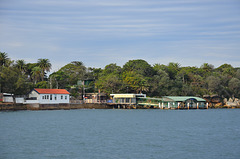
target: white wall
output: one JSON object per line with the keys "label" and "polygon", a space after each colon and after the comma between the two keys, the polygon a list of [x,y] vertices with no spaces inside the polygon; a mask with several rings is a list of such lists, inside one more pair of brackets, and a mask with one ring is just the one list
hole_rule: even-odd
{"label": "white wall", "polygon": [[3,102],[12,103],[13,103],[13,97],[11,96],[3,96]]}
{"label": "white wall", "polygon": [[18,103],[24,103],[24,98],[15,98],[17,104]]}
{"label": "white wall", "polygon": [[35,104],[40,102],[37,100],[27,100],[23,102],[25,103],[23,104]]}
{"label": "white wall", "polygon": [[37,100],[39,100],[39,96],[40,96],[37,92],[33,91],[29,94],[29,98],[33,97],[37,97]]}
{"label": "white wall", "polygon": [[67,94],[40,94],[39,101],[40,104],[52,104],[65,103],[69,103],[69,95]]}
{"label": "white wall", "polygon": [[[65,103],[69,103],[70,99],[69,101],[69,94],[38,94],[37,92],[33,91],[29,94],[29,98],[33,97],[37,97],[37,100],[28,100],[24,103],[28,104],[26,103],[32,103],[47,104],[54,104]],[[52,95],[52,99],[51,97]]]}

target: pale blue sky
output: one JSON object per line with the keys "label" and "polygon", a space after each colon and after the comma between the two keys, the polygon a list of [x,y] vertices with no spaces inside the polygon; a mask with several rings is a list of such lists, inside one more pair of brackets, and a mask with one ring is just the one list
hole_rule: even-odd
{"label": "pale blue sky", "polygon": [[15,60],[19,59],[23,59],[27,62],[36,62],[40,58],[48,58],[53,66],[53,71],[73,61],[81,61],[88,67],[103,67],[108,64],[113,63],[122,66],[129,60],[136,59],[143,59],[152,64],[158,63],[163,64],[167,64],[170,62],[177,62],[184,66],[195,66],[199,67],[206,62],[212,64],[216,67],[227,62],[235,67],[240,67],[240,0],[0,0],[0,52],[7,52],[10,58]]}

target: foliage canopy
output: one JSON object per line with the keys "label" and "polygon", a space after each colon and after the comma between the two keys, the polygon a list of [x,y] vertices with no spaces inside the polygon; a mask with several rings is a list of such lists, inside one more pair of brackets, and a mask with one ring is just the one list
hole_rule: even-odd
{"label": "foliage canopy", "polygon": [[[83,92],[104,92],[108,94],[113,93],[145,93],[149,96],[155,97],[159,97],[167,95],[189,95],[198,96],[217,94],[223,97],[240,97],[240,69],[232,67],[230,64],[224,64],[216,68],[212,64],[204,63],[200,68],[196,67],[181,67],[179,63],[175,63],[171,62],[167,65],[159,64],[155,64],[152,66],[144,60],[139,59],[135,60],[130,60],[123,65],[123,67],[118,66],[114,63],[106,65],[104,69],[98,68],[88,68],[80,61],[74,61],[64,66],[57,71],[52,73],[47,78],[46,74],[51,71],[51,62],[47,59],[40,59],[35,63],[27,63],[23,60],[12,61],[5,52],[0,52],[0,92],[11,93],[18,95],[25,94],[35,87],[42,88],[62,88],[66,89],[76,96],[83,94]],[[86,85],[84,81],[88,81]]]}

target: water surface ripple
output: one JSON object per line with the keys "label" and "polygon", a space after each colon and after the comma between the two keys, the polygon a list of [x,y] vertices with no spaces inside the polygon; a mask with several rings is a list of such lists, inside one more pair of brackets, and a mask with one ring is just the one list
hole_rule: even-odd
{"label": "water surface ripple", "polygon": [[118,158],[127,159],[157,159],[161,158],[166,159],[188,159],[192,158],[197,159],[202,159],[206,158],[215,159],[239,159],[240,153],[240,109],[225,109],[203,110],[104,110],[85,110],[32,111],[0,112],[0,159],[96,159],[114,159]]}

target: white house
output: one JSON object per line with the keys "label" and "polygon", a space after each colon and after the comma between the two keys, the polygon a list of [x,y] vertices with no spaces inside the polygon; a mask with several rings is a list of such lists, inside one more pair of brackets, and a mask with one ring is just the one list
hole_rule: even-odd
{"label": "white house", "polygon": [[28,98],[26,99],[25,104],[30,104],[34,103],[41,104],[54,104],[69,103],[69,100],[70,94],[67,90],[63,89],[41,89],[35,88],[28,94]]}

